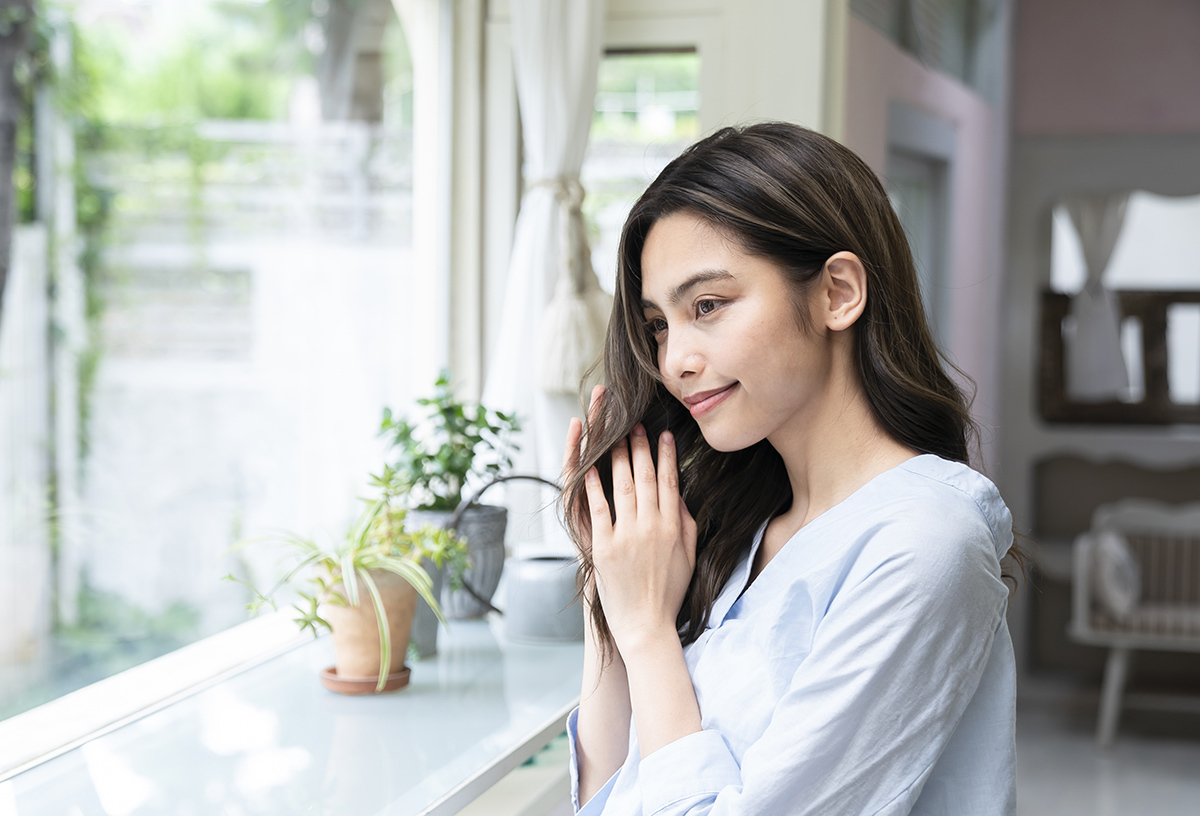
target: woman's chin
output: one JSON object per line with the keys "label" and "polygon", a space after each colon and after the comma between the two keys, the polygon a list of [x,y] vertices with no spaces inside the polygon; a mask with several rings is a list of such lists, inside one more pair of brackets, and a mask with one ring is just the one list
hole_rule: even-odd
{"label": "woman's chin", "polygon": [[715,451],[726,453],[730,453],[746,449],[761,441],[762,437],[752,437],[742,433],[735,433],[723,432],[718,428],[705,428],[701,425],[701,433],[707,444]]}

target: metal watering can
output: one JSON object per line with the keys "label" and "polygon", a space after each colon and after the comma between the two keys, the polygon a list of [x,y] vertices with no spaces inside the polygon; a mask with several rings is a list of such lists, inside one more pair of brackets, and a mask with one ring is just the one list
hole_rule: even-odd
{"label": "metal watering can", "polygon": [[[571,642],[583,640],[584,626],[582,606],[577,597],[578,559],[573,556],[547,556],[521,557],[515,553],[506,564],[507,609],[503,612],[464,581],[464,589],[487,608],[504,616],[506,636],[515,641],[534,643]],[[455,531],[466,509],[477,503],[485,491],[498,483],[514,480],[531,480],[559,489],[557,483],[536,475],[514,474],[493,478],[457,506],[447,525],[448,529]]]}

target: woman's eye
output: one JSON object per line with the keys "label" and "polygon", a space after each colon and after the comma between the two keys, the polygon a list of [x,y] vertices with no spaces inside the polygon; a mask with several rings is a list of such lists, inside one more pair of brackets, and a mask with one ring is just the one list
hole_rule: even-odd
{"label": "woman's eye", "polygon": [[699,314],[703,315],[708,314],[714,311],[718,308],[718,301],[710,299],[697,301],[696,307]]}
{"label": "woman's eye", "polygon": [[667,330],[667,322],[662,318],[653,318],[646,321],[646,329],[652,334],[658,334]]}

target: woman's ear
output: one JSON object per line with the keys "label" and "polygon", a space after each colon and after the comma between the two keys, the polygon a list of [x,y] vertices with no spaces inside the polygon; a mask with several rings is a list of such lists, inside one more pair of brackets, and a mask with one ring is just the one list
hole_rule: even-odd
{"label": "woman's ear", "polygon": [[867,295],[867,282],[865,268],[857,255],[847,251],[841,251],[831,256],[824,264],[821,295],[818,304],[820,321],[828,330],[843,331],[851,327],[864,312]]}

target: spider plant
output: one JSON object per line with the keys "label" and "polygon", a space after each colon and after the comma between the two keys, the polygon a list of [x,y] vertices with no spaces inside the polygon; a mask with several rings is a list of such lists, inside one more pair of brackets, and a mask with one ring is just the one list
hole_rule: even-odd
{"label": "spider plant", "polygon": [[326,543],[290,533],[260,537],[241,543],[268,542],[283,546],[295,560],[282,576],[266,594],[230,575],[226,578],[249,586],[255,596],[249,608],[256,609],[268,604],[276,610],[275,595],[286,586],[294,585],[302,602],[293,606],[297,613],[296,622],[317,636],[320,627],[332,632],[334,628],[320,614],[321,605],[358,606],[364,594],[370,598],[374,610],[380,638],[380,669],[377,690],[383,690],[392,656],[392,644],[383,601],[371,571],[380,570],[396,574],[411,584],[441,620],[445,620],[437,600],[433,597],[431,578],[420,563],[421,559],[445,548],[447,531],[429,528],[408,532],[403,529],[403,513],[398,517],[385,498],[370,501],[342,539]]}

